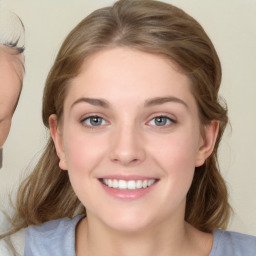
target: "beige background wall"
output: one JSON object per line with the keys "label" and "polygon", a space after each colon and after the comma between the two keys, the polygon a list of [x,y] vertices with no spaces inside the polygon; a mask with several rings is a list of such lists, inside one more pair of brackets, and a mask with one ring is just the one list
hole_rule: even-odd
{"label": "beige background wall", "polygon": [[[172,3],[182,8],[198,20],[203,26],[213,41],[219,54],[223,67],[223,79],[221,93],[228,103],[230,120],[233,127],[227,129],[221,146],[220,161],[222,172],[228,184],[231,202],[235,212],[232,222],[229,229],[256,235],[256,91],[256,0],[170,0],[165,2]],[[19,105],[14,117],[12,129],[4,148],[4,165],[0,173],[0,207],[7,206],[6,192],[17,185],[21,175],[26,170],[30,170],[43,147],[47,136],[41,121],[41,100],[44,81],[58,49],[66,34],[84,17],[96,8],[111,4],[113,0],[0,0],[10,9],[17,13],[23,21],[26,28],[26,76],[24,82],[24,87]]]}

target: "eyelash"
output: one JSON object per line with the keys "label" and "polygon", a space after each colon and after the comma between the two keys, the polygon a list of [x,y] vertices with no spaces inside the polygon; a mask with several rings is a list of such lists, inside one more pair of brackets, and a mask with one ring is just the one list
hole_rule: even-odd
{"label": "eyelash", "polygon": [[[91,129],[95,129],[100,128],[103,126],[107,125],[108,123],[103,117],[99,115],[94,114],[92,115],[87,116],[81,120],[81,123],[86,127]],[[173,125],[177,123],[177,121],[170,117],[166,115],[157,115],[149,120],[147,123],[148,125],[153,126],[160,128],[166,128]],[[155,120],[155,121],[158,119],[164,119],[163,125],[150,124],[151,122]],[[95,125],[92,124],[93,118],[95,119],[94,122],[97,119],[100,119],[100,123],[98,124],[95,123]],[[86,123],[87,120],[88,122],[89,120],[90,124]],[[103,121],[103,125],[102,123]]]}
{"label": "eyelash", "polygon": [[[166,115],[158,115],[154,117],[150,119],[151,120],[147,123],[150,125],[155,126],[159,128],[166,128],[172,126],[172,125],[177,123],[177,121],[170,117]],[[149,123],[152,122],[154,119],[156,122],[156,119],[161,119],[159,118],[164,119],[165,119],[165,121],[163,125],[157,125],[155,124],[153,125]]]}
{"label": "eyelash", "polygon": [[[81,120],[81,123],[86,127],[91,129],[100,128],[103,126],[104,126],[108,123],[104,118],[99,115],[98,115],[94,114],[96,115],[91,115],[87,116]],[[86,121],[89,121],[91,124],[91,121],[94,119],[93,118],[102,120],[101,121],[101,123],[97,125],[89,124],[86,123]],[[102,122],[105,122],[103,125]]]}

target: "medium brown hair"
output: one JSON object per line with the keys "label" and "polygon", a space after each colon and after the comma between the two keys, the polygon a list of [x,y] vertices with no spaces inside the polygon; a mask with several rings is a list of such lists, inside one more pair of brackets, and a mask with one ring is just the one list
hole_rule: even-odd
{"label": "medium brown hair", "polygon": [[[191,17],[181,10],[169,4],[150,0],[120,0],[111,7],[103,8],[95,11],[79,23],[69,34],[62,45],[54,64],[49,73],[44,90],[42,115],[45,126],[49,128],[48,118],[52,114],[56,114],[59,120],[63,114],[63,106],[70,80],[79,74],[81,66],[88,56],[103,49],[111,47],[128,47],[165,57],[176,63],[183,73],[189,77],[192,83],[192,92],[196,100],[202,125],[207,125],[213,120],[219,121],[220,128],[215,148],[212,154],[201,167],[196,168],[192,185],[188,193],[185,216],[185,220],[202,231],[210,232],[215,228],[226,228],[230,213],[226,185],[219,171],[217,157],[217,150],[224,130],[228,120],[226,107],[221,106],[218,96],[218,92],[221,80],[221,67],[219,59],[213,45],[201,26]],[[86,214],[86,210],[73,191],[68,177],[68,173],[61,170],[58,165],[58,159],[52,139],[49,136],[49,141],[41,158],[31,175],[22,183],[18,193],[17,204],[17,213],[12,220],[18,229],[32,224],[37,225],[49,220],[65,217],[71,218],[80,213]]]}

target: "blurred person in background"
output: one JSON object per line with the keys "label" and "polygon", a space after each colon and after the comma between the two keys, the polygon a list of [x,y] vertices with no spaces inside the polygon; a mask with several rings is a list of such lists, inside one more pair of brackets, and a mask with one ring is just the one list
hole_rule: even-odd
{"label": "blurred person in background", "polygon": [[24,28],[23,24],[19,17],[15,14],[7,10],[0,4],[0,168],[2,167],[3,153],[3,145],[7,138],[8,134],[10,130],[12,118],[15,110],[17,106],[21,91],[24,74]]}

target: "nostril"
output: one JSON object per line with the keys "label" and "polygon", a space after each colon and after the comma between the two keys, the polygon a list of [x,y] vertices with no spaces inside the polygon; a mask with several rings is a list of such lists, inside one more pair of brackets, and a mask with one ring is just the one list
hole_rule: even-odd
{"label": "nostril", "polygon": [[117,158],[113,158],[112,161],[115,163],[122,164],[120,165],[127,166],[136,165],[140,163],[141,161],[142,163],[142,159],[137,158],[125,157],[115,157]]}

